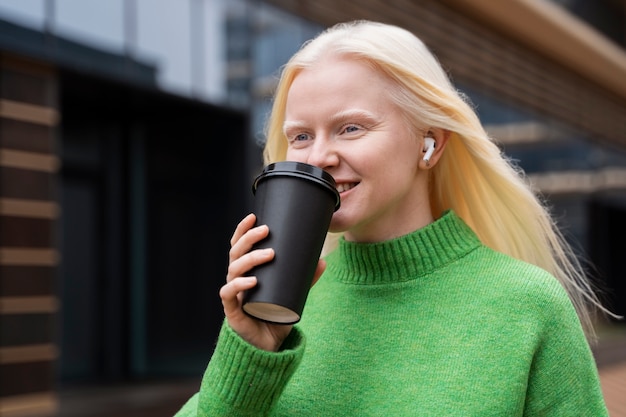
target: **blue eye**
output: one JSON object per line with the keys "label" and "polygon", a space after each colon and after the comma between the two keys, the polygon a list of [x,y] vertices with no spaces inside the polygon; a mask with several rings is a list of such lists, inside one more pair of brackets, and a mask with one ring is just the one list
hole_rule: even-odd
{"label": "blue eye", "polygon": [[343,131],[345,133],[353,133],[357,132],[361,130],[361,126],[352,124],[344,126]]}
{"label": "blue eye", "polygon": [[309,135],[304,133],[302,133],[297,135],[292,139],[295,141],[304,141],[309,139]]}

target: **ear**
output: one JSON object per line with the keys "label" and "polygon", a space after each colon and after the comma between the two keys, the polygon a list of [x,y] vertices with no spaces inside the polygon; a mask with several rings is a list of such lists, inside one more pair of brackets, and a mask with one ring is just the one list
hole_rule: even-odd
{"label": "ear", "polygon": [[[442,129],[430,129],[426,137],[431,136],[435,141],[435,145],[433,150],[427,153],[425,152],[423,153],[419,163],[420,169],[429,169],[436,165],[444,151],[448,140],[450,135],[449,131]],[[422,149],[426,149],[426,141],[423,140]],[[424,156],[428,156],[428,160],[424,160]]]}

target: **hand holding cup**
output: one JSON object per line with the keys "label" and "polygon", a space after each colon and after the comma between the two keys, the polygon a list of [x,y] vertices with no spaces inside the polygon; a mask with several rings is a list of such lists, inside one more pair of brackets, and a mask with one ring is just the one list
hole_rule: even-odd
{"label": "hand holding cup", "polygon": [[292,161],[284,161],[267,165],[256,179],[253,186],[255,197],[254,211],[257,216],[257,223],[268,225],[270,230],[268,236],[254,244],[254,249],[269,248],[275,250],[273,259],[254,268],[250,273],[258,278],[257,286],[245,292],[243,303],[243,310],[252,317],[272,323],[290,325],[299,321],[318,265],[320,255],[333,214],[340,207],[340,198],[335,181],[329,173],[313,165]]}
{"label": "hand holding cup", "polygon": [[[274,251],[270,248],[252,250],[254,244],[266,238],[270,232],[266,225],[254,227],[256,219],[255,214],[250,214],[239,223],[231,239],[231,249],[229,253],[229,264],[227,276],[227,283],[221,288],[220,293],[227,321],[230,327],[245,340],[258,348],[270,351],[277,351],[291,330],[292,326],[278,325],[258,320],[244,313],[242,306],[244,291],[251,289],[258,283],[255,276],[246,276],[247,272],[257,266],[270,261],[274,258]],[[313,281],[314,284],[326,268],[324,260],[319,260]]]}
{"label": "hand holding cup", "polygon": [[325,262],[319,258],[332,215],[340,207],[340,199],[333,177],[322,169],[305,163],[286,161],[267,165],[254,182],[253,189],[255,196],[255,213],[243,218],[232,236],[227,282],[220,292],[228,324],[245,340],[262,349],[277,350],[291,330],[293,324],[300,320],[309,290],[325,269]]}

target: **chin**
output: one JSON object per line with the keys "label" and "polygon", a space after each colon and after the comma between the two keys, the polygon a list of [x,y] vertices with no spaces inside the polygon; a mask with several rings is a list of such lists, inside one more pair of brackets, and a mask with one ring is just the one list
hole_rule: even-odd
{"label": "chin", "polygon": [[329,228],[328,232],[333,233],[340,233],[344,231],[346,230],[340,229],[342,228],[334,227],[332,224]]}
{"label": "chin", "polygon": [[343,216],[337,216],[337,214],[334,215],[330,223],[329,232],[334,233],[340,233],[345,232],[349,230],[350,226],[345,220],[345,219],[340,218]]}

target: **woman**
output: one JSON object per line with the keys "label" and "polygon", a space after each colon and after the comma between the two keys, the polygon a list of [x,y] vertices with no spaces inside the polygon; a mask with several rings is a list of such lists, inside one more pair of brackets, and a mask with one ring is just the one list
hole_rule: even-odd
{"label": "woman", "polygon": [[332,218],[325,259],[320,261],[315,278],[321,278],[311,290],[301,322],[296,326],[272,325],[249,318],[241,310],[242,292],[256,285],[255,277],[245,277],[246,271],[273,258],[273,250],[252,250],[252,245],[270,233],[265,225],[254,227],[255,215],[249,215],[238,225],[232,238],[227,283],[220,292],[226,319],[199,392],[181,410],[179,415],[374,416],[545,416],[607,416],[594,362],[582,327],[590,328],[589,304],[599,305],[546,211],[522,179],[487,136],[475,114],[451,84],[436,60],[419,39],[401,28],[369,22],[357,22],[335,26],[304,46],[283,69],[267,130],[266,161],[293,160],[315,165],[334,175],[342,204]]}

